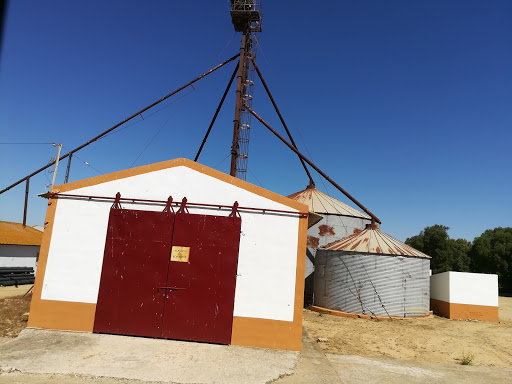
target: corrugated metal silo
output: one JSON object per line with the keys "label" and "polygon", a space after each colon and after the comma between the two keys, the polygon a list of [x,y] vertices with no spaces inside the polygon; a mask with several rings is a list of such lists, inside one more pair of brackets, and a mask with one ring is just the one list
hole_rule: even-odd
{"label": "corrugated metal silo", "polygon": [[371,223],[371,217],[367,214],[356,209],[316,189],[313,184],[304,189],[287,197],[309,206],[309,210],[321,216],[323,218],[308,229],[308,242],[305,277],[305,290],[304,303],[306,307],[312,303],[313,293],[313,282],[314,260],[318,248],[334,241],[344,238],[353,234],[358,231],[365,229],[367,225]]}
{"label": "corrugated metal silo", "polygon": [[410,317],[428,314],[430,301],[430,257],[390,236],[376,228],[369,228],[346,238],[327,245],[317,251],[315,259],[314,288],[314,305],[321,307],[346,312],[369,315]]}
{"label": "corrugated metal silo", "polygon": [[308,229],[308,247],[314,256],[318,248],[337,240],[351,235],[358,231],[366,228],[367,224],[371,224],[371,217],[367,214],[356,209],[320,191],[313,186],[308,186],[306,189],[293,194],[287,197],[309,206],[309,211],[323,216],[322,220]]}

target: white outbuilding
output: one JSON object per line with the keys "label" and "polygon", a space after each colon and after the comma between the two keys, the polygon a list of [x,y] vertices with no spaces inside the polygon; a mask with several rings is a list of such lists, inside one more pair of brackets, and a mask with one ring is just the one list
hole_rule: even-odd
{"label": "white outbuilding", "polygon": [[186,159],[176,159],[113,173],[54,187],[48,196],[47,227],[44,233],[29,320],[29,327],[129,335],[294,350],[301,350],[302,318],[306,246],[308,222],[308,206]]}

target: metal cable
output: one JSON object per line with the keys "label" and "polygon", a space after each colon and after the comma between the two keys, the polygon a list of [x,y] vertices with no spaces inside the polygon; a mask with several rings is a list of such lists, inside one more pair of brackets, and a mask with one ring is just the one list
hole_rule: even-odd
{"label": "metal cable", "polygon": [[261,187],[264,188],[262,184],[255,175],[250,169],[251,168],[247,167],[248,170],[251,174],[256,180]]}
{"label": "metal cable", "polygon": [[[378,320],[377,316],[374,312],[370,310],[366,304],[364,304],[360,296],[361,295],[355,295],[352,291],[348,285],[347,286],[347,287],[352,294],[357,298],[361,305],[362,311],[363,309],[363,314],[365,314],[364,312],[365,308]],[[357,286],[349,269],[343,259],[338,255],[339,260],[342,262],[346,269],[351,279],[354,284],[355,289],[357,290]]]}
{"label": "metal cable", "polygon": [[217,54],[216,58],[218,59],[222,53],[226,50],[229,45],[230,45],[234,38],[237,33],[236,31],[235,31],[232,36],[231,38],[222,50]]}
{"label": "metal cable", "polygon": [[[103,173],[91,165],[86,161],[81,158],[77,155],[76,156],[76,151],[74,154],[73,152],[73,157],[75,157],[79,160],[85,165],[89,167],[101,175],[105,174]],[[66,147],[66,151],[69,151],[68,147],[67,149]],[[65,148],[63,145],[62,148]]]}
{"label": "metal cable", "polygon": [[124,125],[109,133],[100,138],[98,141],[115,134],[120,132],[134,125],[141,123],[157,114],[158,113],[174,104],[190,94],[200,87],[196,87],[194,90],[194,88],[187,93],[174,100],[173,100],[167,104],[163,107],[144,117],[143,117],[141,113],[141,120],[139,120],[130,124],[126,125]]}
{"label": "metal cable", "polygon": [[228,159],[231,155],[231,153],[229,153],[225,158],[212,168],[217,168],[219,166],[223,163],[224,163],[226,159]]}
{"label": "metal cable", "polygon": [[366,269],[364,264],[361,259],[360,257],[359,259],[360,263],[364,270],[367,276],[369,281],[373,288],[375,293],[377,296],[382,307],[390,319],[392,319],[390,315],[384,305],[378,292],[377,291],[375,286],[369,274]]}
{"label": "metal cable", "polygon": [[[346,269],[351,279],[355,289],[357,290],[358,288],[356,283],[350,271],[345,262],[341,257],[342,256],[338,256],[339,260],[342,262]],[[363,313],[364,314],[365,314],[364,310],[365,310],[363,306],[366,306],[363,302],[360,296],[361,295],[358,295],[356,296],[361,305],[361,306]]]}
{"label": "metal cable", "polygon": [[[49,177],[47,176],[52,172],[54,172],[50,170],[50,171],[43,172],[49,184],[47,184],[45,185],[45,189],[49,186],[51,185],[51,181]],[[54,161],[51,157],[48,163],[49,164]]]}
{"label": "metal cable", "polygon": [[174,113],[171,113],[171,114],[168,118],[164,123],[153,136],[136,158],[132,163],[129,168],[132,168],[156,138],[162,131],[170,120]]}
{"label": "metal cable", "polygon": [[55,145],[55,143],[41,142],[0,142],[0,145]]}

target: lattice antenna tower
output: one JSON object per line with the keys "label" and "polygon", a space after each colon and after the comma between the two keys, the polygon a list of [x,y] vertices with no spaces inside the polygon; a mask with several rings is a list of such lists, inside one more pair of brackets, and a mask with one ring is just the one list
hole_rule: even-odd
{"label": "lattice antenna tower", "polygon": [[240,56],[239,69],[237,81],[236,102],[233,137],[231,152],[231,164],[230,173],[231,175],[244,180],[246,179],[251,124],[251,114],[244,108],[244,104],[252,108],[255,68],[250,58],[256,59],[256,53],[258,34],[261,30],[262,19],[261,4],[260,0],[230,0],[231,4],[231,16],[235,31],[242,32],[242,39],[240,51]]}

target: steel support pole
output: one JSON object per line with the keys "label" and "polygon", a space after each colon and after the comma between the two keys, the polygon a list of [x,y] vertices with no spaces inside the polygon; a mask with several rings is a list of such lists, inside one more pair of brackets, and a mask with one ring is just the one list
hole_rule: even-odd
{"label": "steel support pole", "polygon": [[235,77],[238,70],[238,65],[234,70],[230,80],[226,89],[223,95],[215,113],[208,129],[200,147],[195,157],[194,161],[198,162],[197,161],[205,144],[207,140],[218,115],[227,95]]}
{"label": "steel support pole", "polygon": [[247,63],[246,56],[246,50],[248,35],[249,32],[243,32],[239,57],[239,63],[236,96],[236,104],[234,124],[233,137],[231,152],[231,156],[230,175],[236,177],[236,165],[239,152],[239,135],[241,115],[241,111],[244,105],[242,92],[243,86],[243,81],[246,64]]}
{"label": "steel support pole", "polygon": [[[288,136],[290,140],[292,145],[296,148],[298,148],[286,124],[270,91],[257,65],[255,60],[251,56],[250,60],[251,60],[256,71],[273,105],[276,112],[277,113],[282,124],[285,129]],[[309,171],[303,159],[299,155],[299,160],[300,160],[306,172],[310,182],[310,186],[314,186],[315,184]]]}
{"label": "steel support pole", "polygon": [[[137,112],[124,120],[98,135],[92,139],[64,155],[60,158],[61,160],[65,158],[87,146],[96,141],[115,129],[132,119],[165,100],[184,89],[201,79],[208,75],[212,73],[223,66],[236,59],[240,55],[238,54],[229,59],[213,68],[207,72],[167,95],[148,106]],[[50,163],[23,178],[0,191],[0,195],[1,194],[7,191],[16,186],[27,179],[37,174],[55,164],[55,162],[50,162]]]}
{"label": "steel support pole", "polygon": [[68,158],[68,160],[66,172],[64,182],[65,184],[68,183],[70,170],[70,167],[73,154],[71,153]]}
{"label": "steel support pole", "polygon": [[286,145],[302,159],[309,165],[314,169],[335,187],[372,218],[372,225],[375,222],[382,223],[377,217],[358,201],[334,181],[319,168],[313,163],[308,159],[291,144],[276,131],[249,107],[245,104],[244,108],[248,111],[259,121],[266,127]]}
{"label": "steel support pole", "polygon": [[25,197],[24,206],[23,223],[23,227],[26,227],[27,209],[28,207],[29,187],[29,184],[30,178],[27,178],[26,181]]}
{"label": "steel support pole", "polygon": [[62,144],[58,144],[58,148],[57,155],[55,162],[55,167],[54,171],[50,190],[54,188],[53,187],[55,182],[59,162],[61,149],[62,148]]}

